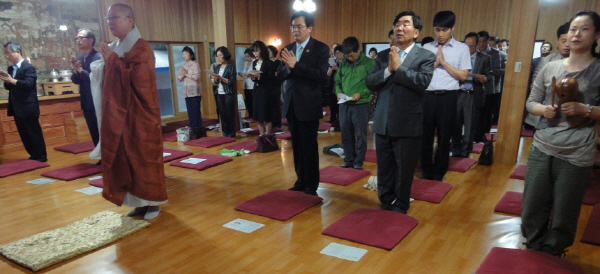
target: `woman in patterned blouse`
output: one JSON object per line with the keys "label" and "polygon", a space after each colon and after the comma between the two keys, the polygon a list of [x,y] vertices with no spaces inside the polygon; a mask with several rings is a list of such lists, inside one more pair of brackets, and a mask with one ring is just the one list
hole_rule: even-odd
{"label": "woman in patterned blouse", "polygon": [[186,46],[182,51],[183,58],[185,62],[180,68],[177,78],[178,82],[183,82],[183,96],[185,100],[191,128],[198,128],[202,127],[201,106],[202,87],[199,80],[200,78],[200,67],[196,60],[194,52],[191,48]]}

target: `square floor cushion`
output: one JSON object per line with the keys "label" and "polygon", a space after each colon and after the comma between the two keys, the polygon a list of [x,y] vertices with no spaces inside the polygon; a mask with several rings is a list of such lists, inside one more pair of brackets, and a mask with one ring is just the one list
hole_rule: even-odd
{"label": "square floor cushion", "polygon": [[509,178],[514,179],[524,180],[525,178],[527,167],[526,165],[519,165],[510,176]]}
{"label": "square floor cushion", "polygon": [[584,274],[583,270],[577,265],[547,253],[529,250],[513,249],[494,247],[486,257],[475,273],[480,274],[530,274],[537,273],[568,274]]}
{"label": "square floor cushion", "polygon": [[90,141],[86,142],[74,143],[61,146],[54,147],[54,150],[71,153],[75,154],[92,151],[95,147],[92,141]]}
{"label": "square floor cushion", "polygon": [[448,170],[451,171],[459,172],[463,173],[469,170],[470,167],[474,165],[477,161],[475,159],[458,157],[450,157]]}
{"label": "square floor cushion", "polygon": [[192,152],[188,151],[177,150],[171,149],[163,148],[163,163],[164,163],[177,159],[188,156],[193,154]]}
{"label": "square floor cushion", "polygon": [[172,131],[172,132],[163,133],[162,136],[163,141],[170,142],[176,142],[177,140],[177,135],[176,131]]}
{"label": "square floor cushion", "polygon": [[581,241],[582,242],[595,245],[600,245],[600,203],[595,204],[583,234]]}
{"label": "square floor cushion", "polygon": [[199,147],[208,148],[215,146],[221,145],[227,143],[234,142],[235,138],[220,136],[208,136],[210,137],[205,137],[197,139],[184,142],[185,145],[195,146]]}
{"label": "square floor cushion", "polygon": [[439,181],[422,179],[413,179],[410,197],[414,199],[419,200],[426,201],[434,203],[440,203],[445,196],[453,187],[451,184]]}
{"label": "square floor cushion", "polygon": [[49,164],[48,164],[33,160],[21,160],[14,162],[0,165],[0,178],[1,178],[16,174],[33,170],[50,166]]}
{"label": "square floor cushion", "polygon": [[74,180],[80,178],[89,176],[103,172],[102,171],[102,167],[99,165],[88,163],[83,163],[71,166],[70,166],[55,170],[45,172],[41,174],[43,176],[61,180],[68,181]]}
{"label": "square floor cushion", "polygon": [[[185,159],[175,161],[170,163],[171,166],[174,166],[199,170],[203,170],[232,161],[234,160],[230,157],[220,155],[216,155],[204,153],[201,153]],[[195,158],[206,159],[205,161],[195,164],[188,163],[182,162],[190,158]]]}
{"label": "square floor cushion", "polygon": [[372,172],[365,170],[359,170],[352,168],[345,168],[334,166],[329,166],[320,170],[320,182],[335,184],[344,186],[349,184],[362,178],[369,175]]}
{"label": "square floor cushion", "polygon": [[298,191],[282,190],[274,190],[242,203],[235,207],[235,209],[241,211],[278,220],[285,221],[319,203],[324,199],[317,196],[303,193]]}
{"label": "square floor cushion", "polygon": [[256,152],[257,146],[258,143],[255,141],[243,141],[245,142],[241,142],[233,144],[226,146],[222,147],[225,149],[234,150],[238,151],[242,149],[250,151],[250,153]]}
{"label": "square floor cushion", "polygon": [[521,206],[523,198],[523,193],[519,192],[507,191],[503,196],[499,202],[495,205],[494,211],[504,213],[520,216],[521,214]]}
{"label": "square floor cushion", "polygon": [[370,162],[377,163],[376,150],[374,149],[367,149],[364,162]]}

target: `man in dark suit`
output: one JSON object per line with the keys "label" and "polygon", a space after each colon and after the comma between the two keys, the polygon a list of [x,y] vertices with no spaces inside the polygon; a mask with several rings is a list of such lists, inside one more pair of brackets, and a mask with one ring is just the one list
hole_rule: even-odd
{"label": "man in dark suit", "polygon": [[[490,41],[496,41],[492,39],[488,31],[483,30],[483,31],[478,32],[480,39],[478,45],[478,51],[490,56],[490,61],[493,77],[493,88],[488,89],[486,85],[486,92],[485,105],[480,110],[477,126],[474,138],[475,142],[483,142],[485,139],[485,133],[490,132],[492,121],[492,116],[494,113],[494,107],[498,105],[497,103],[501,96],[501,77],[504,73],[505,69],[503,68],[500,53],[501,52],[494,47],[490,46]],[[491,42],[493,44],[497,42]]]}
{"label": "man in dark suit", "polygon": [[89,76],[91,71],[90,64],[94,61],[101,59],[102,55],[93,48],[95,44],[95,35],[88,29],[79,29],[76,39],[81,54],[76,58],[72,56],[71,58],[71,62],[74,72],[71,78],[74,84],[79,85],[81,106],[94,146],[98,145],[99,137],[98,125],[90,84],[90,78]]}
{"label": "man in dark suit", "polygon": [[317,137],[319,121],[323,116],[321,102],[322,98],[321,91],[321,86],[327,75],[328,65],[329,49],[327,45],[309,36],[313,30],[314,18],[310,13],[301,11],[293,14],[291,18],[291,29],[296,42],[287,45],[281,53],[283,64],[278,70],[280,81],[285,81],[284,104],[283,115],[287,118],[291,135],[295,169],[298,179],[290,190],[301,191],[315,196],[319,181],[319,157]]}
{"label": "man in dark suit", "polygon": [[375,64],[366,80],[366,85],[370,90],[379,92],[373,128],[376,145],[378,188],[378,195],[381,202],[381,209],[406,213],[410,205],[410,194],[415,169],[419,158],[423,121],[422,109],[423,93],[429,85],[432,78],[436,56],[429,51],[416,46],[414,42],[420,33],[423,25],[421,18],[411,11],[405,11],[396,16],[393,22],[395,45],[389,50],[380,52],[375,60]]}
{"label": "man in dark suit", "polygon": [[9,91],[8,116],[14,116],[14,120],[21,139],[26,150],[30,155],[29,159],[43,162],[47,162],[47,156],[45,143],[41,127],[39,121],[40,112],[37,94],[37,87],[36,82],[37,76],[35,68],[23,58],[21,46],[18,43],[8,42],[4,47],[5,56],[12,65],[7,68],[8,74],[0,73],[0,79],[4,81],[4,87]]}
{"label": "man in dark suit", "polygon": [[[489,56],[477,51],[479,39],[479,35],[474,32],[466,34],[464,43],[468,46],[471,57],[472,69],[468,78],[461,85],[458,96],[457,103],[457,112],[454,133],[452,139],[452,156],[468,158],[472,150],[475,126],[477,123],[479,108],[483,107],[485,103],[485,92],[486,88],[493,88],[493,76],[491,71],[490,58]],[[464,126],[464,136],[463,133],[463,124]]]}

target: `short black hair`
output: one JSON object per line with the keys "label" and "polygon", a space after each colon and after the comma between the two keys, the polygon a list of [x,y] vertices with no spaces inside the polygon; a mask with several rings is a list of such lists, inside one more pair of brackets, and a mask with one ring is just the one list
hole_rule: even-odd
{"label": "short black hair", "polygon": [[343,53],[343,47],[340,45],[339,45],[335,47],[333,52],[336,53],[334,52],[338,51]]}
{"label": "short black hair", "polygon": [[91,32],[92,31],[86,28],[82,28],[77,31],[77,33],[84,31],[86,32],[86,38],[89,38],[93,40],[92,45],[93,46],[95,46],[96,38],[95,34]]}
{"label": "short black hair", "polygon": [[272,52],[270,53],[272,53],[274,57],[276,57],[278,53],[278,49],[274,46],[273,45],[269,45],[268,47],[267,45],[268,50]]}
{"label": "short black hair", "polygon": [[548,44],[550,46],[550,50],[554,49],[553,48],[553,45],[549,42],[545,42],[540,46],[542,47],[546,44]]}
{"label": "short black hair", "polygon": [[[258,40],[259,41],[255,41],[251,46],[251,47],[256,53],[256,49],[260,50],[260,59],[265,60],[269,60],[269,52],[267,47],[262,41]],[[259,57],[258,55],[257,57]]]}
{"label": "short black hair", "polygon": [[559,37],[564,34],[567,34],[569,30],[570,26],[570,22],[566,22],[557,29],[557,40],[561,38]]}
{"label": "short black hair", "polygon": [[472,32],[468,33],[465,37],[464,40],[465,42],[467,38],[471,37],[475,37],[476,41],[476,44],[480,43],[479,42],[479,34],[478,34],[474,32]]}
{"label": "short black hair", "polygon": [[378,52],[376,48],[374,47],[372,47],[370,48],[368,53],[370,54],[371,52],[375,52],[377,55]]}
{"label": "short black hair", "polygon": [[222,46],[218,48],[214,51],[215,57],[219,51],[220,52],[223,54],[223,58],[227,61],[229,61],[231,58],[231,54],[227,48],[228,47]]}
{"label": "short black hair", "polygon": [[428,43],[432,42],[436,39],[432,38],[434,37],[429,36],[425,37],[422,39],[421,46],[423,46]]}
{"label": "short black hair", "polygon": [[[413,23],[414,28],[419,30],[419,32],[421,31],[423,27],[423,23],[420,17],[417,15],[412,11],[403,11],[395,17],[394,21],[392,24],[393,27],[398,21],[401,17],[407,16],[411,16]],[[391,32],[393,33],[393,29]]]}
{"label": "short black hair", "polygon": [[353,52],[359,52],[360,44],[357,38],[355,37],[347,37],[349,38],[345,38],[342,43],[342,52],[345,54],[349,54]]}
{"label": "short black hair", "polygon": [[508,47],[510,43],[509,40],[505,39],[500,40],[500,43],[505,42],[506,42],[506,44]]}
{"label": "short black hair", "polygon": [[439,11],[434,17],[433,22],[433,26],[436,27],[447,28],[451,28],[455,26],[456,19],[456,15],[451,11]]}
{"label": "short black hair", "polygon": [[497,36],[491,36],[489,40],[491,40],[495,42],[495,43],[499,43],[500,42],[500,38]]}
{"label": "short black hair", "polygon": [[21,56],[24,56],[21,45],[15,42],[9,42],[3,45],[4,48],[10,48],[12,52],[16,52],[19,51]]}
{"label": "short black hair", "polygon": [[250,57],[255,58],[257,57],[254,56],[253,49],[252,47],[248,47],[244,52],[244,54],[248,54]]}
{"label": "short black hair", "polygon": [[196,61],[195,54],[191,48],[187,46],[185,46],[182,51],[183,52],[188,52],[190,55],[192,61]]}
{"label": "short black hair", "polygon": [[293,14],[290,20],[290,25],[292,25],[293,20],[300,17],[304,17],[305,21],[305,24],[307,28],[314,26],[314,18],[312,14],[305,11],[298,11]]}
{"label": "short black hair", "polygon": [[484,38],[488,40],[490,40],[490,35],[488,31],[484,30],[480,31],[479,30],[478,34],[480,38]]}
{"label": "short black hair", "polygon": [[394,33],[393,29],[391,30],[390,30],[388,34],[388,38],[392,36]]}

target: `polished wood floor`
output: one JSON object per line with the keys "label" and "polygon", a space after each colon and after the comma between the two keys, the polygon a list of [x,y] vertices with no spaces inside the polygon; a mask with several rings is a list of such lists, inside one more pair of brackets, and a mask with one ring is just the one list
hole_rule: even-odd
{"label": "polished wood floor", "polygon": [[[523,191],[523,181],[508,178],[515,166],[496,164],[489,166],[475,166],[465,173],[448,172],[444,180],[454,186],[440,204],[417,201],[413,202],[408,214],[419,220],[417,227],[391,251],[367,246],[323,235],[321,231],[356,208],[378,208],[379,204],[376,192],[363,188],[368,176],[347,186],[321,184],[317,194],[325,199],[322,203],[284,222],[233,210],[237,204],[275,189],[286,189],[292,186],[295,179],[290,141],[280,141],[281,151],[264,154],[256,153],[235,158],[232,162],[203,171],[198,171],[165,165],[169,203],[162,207],[162,212],[150,227],[102,248],[48,268],[40,273],[474,273],[492,247],[523,248],[519,227],[521,218],[492,212],[494,206],[506,191]],[[48,148],[50,167],[0,179],[0,245],[48,230],[58,228],[104,210],[111,210],[125,215],[130,208],[117,207],[103,199],[100,194],[90,196],[74,191],[89,186],[86,178],[68,182],[59,181],[43,185],[33,185],[24,182],[41,177],[42,172],[84,162],[95,163],[84,154],[74,155],[55,151]],[[591,212],[592,206],[583,205],[575,243],[569,250],[566,260],[578,264],[588,273],[600,273],[600,247],[579,242]],[[359,262],[351,262],[318,253],[330,243],[337,243],[369,250]],[[239,232],[221,226],[238,217],[266,225],[251,234]],[[29,271],[1,257],[0,262],[0,273],[29,273]],[[318,134],[320,150],[327,145],[340,142],[340,132]],[[207,149],[165,142],[167,148],[217,154],[218,147]],[[343,164],[342,158],[321,154],[320,167]],[[24,151],[0,155],[3,164],[27,157]],[[531,138],[522,138],[519,163],[525,163]],[[376,163],[365,163],[364,168],[376,175]],[[373,147],[372,136],[369,136],[369,148]],[[256,137],[238,139],[242,142]]]}

